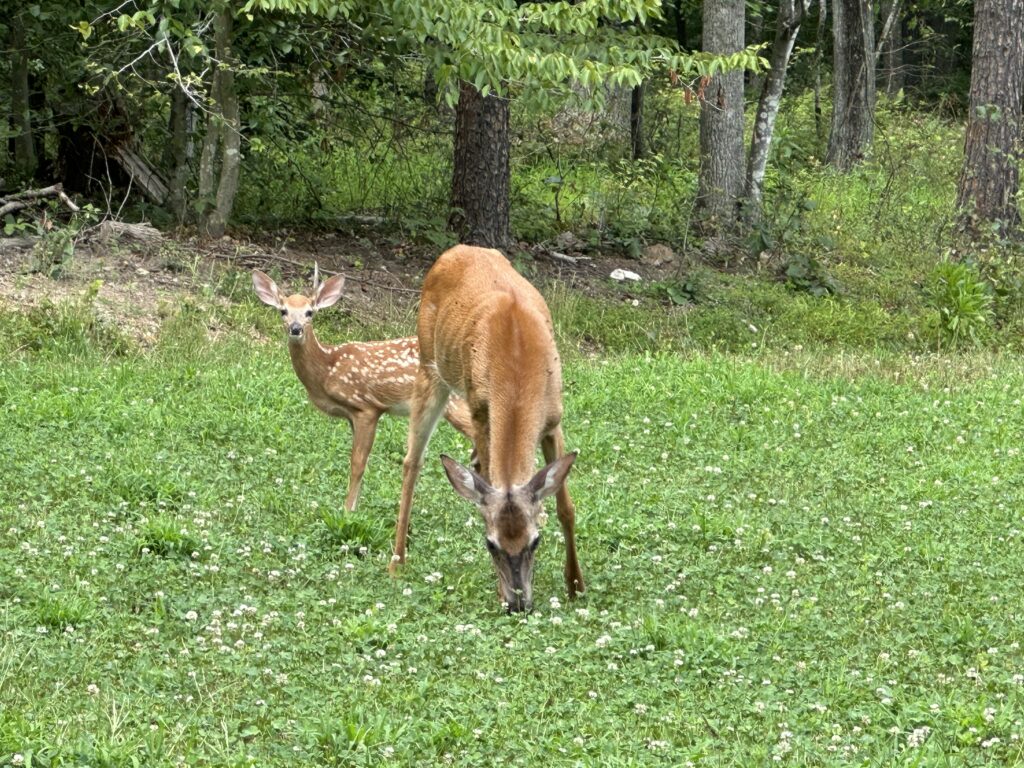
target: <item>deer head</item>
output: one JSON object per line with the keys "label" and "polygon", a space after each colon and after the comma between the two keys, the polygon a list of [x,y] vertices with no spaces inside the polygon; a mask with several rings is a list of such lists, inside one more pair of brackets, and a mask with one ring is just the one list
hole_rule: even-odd
{"label": "deer head", "polygon": [[477,506],[483,518],[485,526],[485,542],[498,577],[500,597],[510,612],[529,611],[532,607],[532,579],[534,555],[540,543],[539,521],[543,499],[554,494],[561,489],[576,458],[576,453],[569,453],[552,462],[535,474],[528,483],[505,490],[495,489],[478,473],[443,455],[441,459],[449,480],[456,492]]}
{"label": "deer head", "polygon": [[290,343],[301,343],[316,312],[332,305],[339,300],[344,284],[344,277],[339,273],[320,285],[318,267],[315,272],[313,292],[311,298],[301,294],[294,294],[282,299],[279,289],[271,278],[260,270],[253,270],[253,284],[255,292],[264,303],[277,309],[281,314]]}

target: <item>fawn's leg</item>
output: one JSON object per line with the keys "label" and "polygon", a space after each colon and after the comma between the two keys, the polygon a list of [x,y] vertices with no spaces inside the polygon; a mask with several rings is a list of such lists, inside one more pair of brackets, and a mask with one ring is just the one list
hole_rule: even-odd
{"label": "fawn's leg", "polygon": [[351,512],[355,510],[360,493],[362,481],[365,469],[374,441],[378,422],[380,417],[379,413],[355,414],[351,422],[353,438],[350,460],[350,476],[347,496],[345,504],[346,511]]}

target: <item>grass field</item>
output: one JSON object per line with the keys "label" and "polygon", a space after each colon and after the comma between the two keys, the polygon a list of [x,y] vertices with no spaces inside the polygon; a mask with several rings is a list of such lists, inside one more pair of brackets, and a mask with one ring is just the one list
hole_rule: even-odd
{"label": "grass field", "polygon": [[399,579],[386,575],[404,451],[404,421],[383,421],[357,513],[340,516],[347,470],[348,429],[312,411],[280,345],[257,345],[238,338],[211,344],[168,344],[147,355],[17,353],[0,364],[0,765],[702,765],[1008,765],[1024,760],[1024,657],[1020,645],[1024,614],[1022,458],[1024,367],[1018,360],[978,354],[944,358],[768,352],[763,356],[623,356],[566,363],[567,443],[582,452],[569,482],[579,510],[578,537],[589,593],[572,604],[565,599],[558,528],[551,520],[539,555],[532,615],[502,614],[475,510],[451,492],[436,457],[443,450],[466,458],[470,449],[445,425],[435,437],[414,507],[410,560]]}

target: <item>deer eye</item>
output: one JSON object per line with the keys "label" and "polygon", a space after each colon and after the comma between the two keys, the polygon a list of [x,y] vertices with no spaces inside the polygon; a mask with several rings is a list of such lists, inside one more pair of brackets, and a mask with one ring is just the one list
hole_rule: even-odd
{"label": "deer eye", "polygon": [[306,318],[307,317],[312,317],[314,313],[312,309],[307,309],[305,313]]}
{"label": "deer eye", "polygon": [[287,314],[287,310],[283,308],[279,310],[281,311],[280,312],[281,316],[285,316]]}

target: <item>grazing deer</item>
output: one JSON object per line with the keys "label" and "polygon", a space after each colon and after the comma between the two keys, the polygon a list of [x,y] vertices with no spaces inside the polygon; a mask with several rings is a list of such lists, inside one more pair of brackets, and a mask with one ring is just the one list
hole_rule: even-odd
{"label": "grazing deer", "polygon": [[[389,568],[393,574],[405,557],[411,506],[427,443],[453,391],[465,397],[472,418],[479,473],[442,455],[443,466],[455,491],[478,506],[485,525],[485,541],[498,576],[499,596],[511,612],[532,608],[532,572],[534,556],[540,540],[539,523],[543,499],[555,493],[566,548],[565,579],[570,598],[585,589],[577,558],[574,534],[574,507],[565,482],[577,454],[565,454],[561,420],[563,410],[561,370],[550,314],[541,294],[497,251],[460,244],[442,254],[428,272],[423,285],[418,322],[420,363],[415,382],[394,552]],[[548,465],[535,474],[535,453],[539,442]]]}
{"label": "grazing deer", "polygon": [[[327,347],[320,344],[311,325],[314,313],[337,303],[345,281],[343,275],[336,275],[320,284],[318,269],[315,274],[312,297],[296,294],[283,298],[273,280],[262,271],[253,270],[253,285],[256,293],[263,302],[279,310],[284,322],[292,364],[313,405],[330,416],[344,418],[351,426],[353,438],[350,462],[350,476],[345,509],[351,512],[355,509],[365,468],[375,437],[378,421],[384,413],[400,416],[408,415],[418,364],[417,340],[412,338],[367,342],[353,342]],[[452,400],[445,413],[446,419],[459,431],[471,439],[471,420],[464,401]]]}

